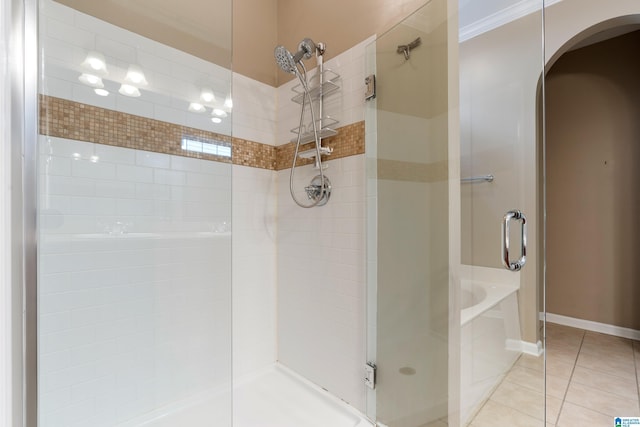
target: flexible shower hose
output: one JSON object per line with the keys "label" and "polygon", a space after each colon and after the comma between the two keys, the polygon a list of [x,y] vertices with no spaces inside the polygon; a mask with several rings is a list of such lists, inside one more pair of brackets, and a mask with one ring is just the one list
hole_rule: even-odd
{"label": "flexible shower hose", "polygon": [[[304,91],[301,109],[297,140],[290,173],[290,193],[295,203],[302,208],[311,208],[316,206],[324,199],[325,193],[325,179],[322,164],[320,146],[320,140],[318,132],[314,113],[313,104],[307,82],[306,75],[306,69],[302,63],[299,64],[303,68],[304,76],[296,67],[296,74],[301,82]],[[314,135],[317,162],[319,167],[321,180],[320,184],[321,192],[319,196],[315,198],[314,202],[308,205],[304,204],[297,199],[294,192],[293,185],[296,163],[300,146],[302,129],[304,118],[304,108],[308,98]]]}

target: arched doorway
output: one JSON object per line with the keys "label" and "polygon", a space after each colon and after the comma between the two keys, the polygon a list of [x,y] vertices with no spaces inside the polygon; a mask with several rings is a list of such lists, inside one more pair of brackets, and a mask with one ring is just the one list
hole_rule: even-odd
{"label": "arched doorway", "polygon": [[[640,268],[636,260],[640,237],[635,219],[640,210],[640,196],[635,188],[640,179],[640,171],[636,166],[640,153],[640,123],[637,119],[640,108],[640,88],[637,84],[637,77],[640,73],[640,62],[634,51],[640,43],[640,30],[574,50],[563,55],[547,73],[546,90],[547,138],[547,189],[548,273],[547,312],[626,329],[640,330],[640,318],[634,309],[640,302],[640,292],[635,285],[640,281]],[[617,334],[628,335],[632,332],[619,330]]]}
{"label": "arched doorway", "polygon": [[640,62],[635,54],[640,40],[636,17],[629,15],[595,25],[573,37],[555,52],[551,53],[546,76],[546,237],[547,381],[547,406],[557,397],[549,390],[549,385],[565,388],[559,420],[571,416],[594,425],[609,425],[612,418],[624,414],[639,415],[636,353],[640,350],[639,344],[628,338],[640,338],[640,318],[633,309],[640,301],[640,269],[636,265],[640,234],[635,218],[640,211],[640,198],[634,188],[640,180],[640,170],[636,166],[640,153],[640,126],[637,119],[640,108],[640,91],[635,78],[640,72]]}

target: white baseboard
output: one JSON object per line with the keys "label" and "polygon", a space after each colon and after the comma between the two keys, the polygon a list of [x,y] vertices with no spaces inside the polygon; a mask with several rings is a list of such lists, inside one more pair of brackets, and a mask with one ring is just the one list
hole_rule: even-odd
{"label": "white baseboard", "polygon": [[517,351],[526,354],[532,355],[537,357],[542,355],[543,351],[542,346],[542,342],[538,341],[537,343],[533,343],[520,340],[506,339],[506,347],[508,350]]}
{"label": "white baseboard", "polygon": [[640,340],[640,331],[633,329],[612,325],[592,321],[565,316],[551,313],[547,313],[546,318],[547,322],[553,323],[600,333],[626,338],[636,340]]}

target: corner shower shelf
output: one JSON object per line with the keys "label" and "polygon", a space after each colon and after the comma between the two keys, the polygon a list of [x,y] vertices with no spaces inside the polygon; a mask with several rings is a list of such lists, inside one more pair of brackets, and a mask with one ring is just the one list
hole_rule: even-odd
{"label": "corner shower shelf", "polygon": [[[326,127],[318,131],[318,136],[322,139],[337,135],[337,131],[333,129]],[[301,144],[315,141],[315,136],[313,132],[306,132],[301,135]],[[291,138],[291,142],[297,142],[297,137]]]}
{"label": "corner shower shelf", "polygon": [[[336,91],[340,88],[338,81],[340,79],[340,75],[326,68],[323,73],[324,75],[322,87],[318,86],[311,88],[309,92],[311,100],[315,101],[319,99],[322,92],[322,96],[326,96]],[[304,99],[304,88],[300,85],[296,85],[291,90],[297,94],[291,100],[296,103],[302,104]]]}
{"label": "corner shower shelf", "polygon": [[[337,135],[338,132],[333,128],[340,122],[332,117],[327,116],[322,119],[322,128],[320,128],[320,121],[315,121],[318,128],[318,136],[321,138],[326,138]],[[306,126],[306,131],[301,134],[300,139],[300,143],[302,144],[314,141],[315,137],[313,130],[313,126],[310,124]],[[298,127],[291,129],[291,132],[298,135],[300,129],[301,128]],[[297,142],[297,136],[293,138],[292,137],[291,142]]]}
{"label": "corner shower shelf", "polygon": [[[304,159],[310,159],[315,158],[317,154],[315,148],[307,150],[298,153],[298,157]],[[320,150],[320,154],[323,155],[328,155],[332,153],[333,152],[333,148],[329,147],[321,147]]]}

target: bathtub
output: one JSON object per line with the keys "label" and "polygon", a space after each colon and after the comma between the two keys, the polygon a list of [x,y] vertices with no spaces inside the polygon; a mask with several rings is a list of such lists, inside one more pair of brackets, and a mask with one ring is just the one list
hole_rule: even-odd
{"label": "bathtub", "polygon": [[463,326],[495,306],[499,303],[518,291],[519,286],[512,284],[508,284],[488,283],[466,279],[461,279],[461,325]]}
{"label": "bathtub", "polygon": [[234,381],[233,397],[229,391],[213,390],[196,395],[191,398],[165,407],[120,425],[117,427],[132,427],[136,426],[153,427],[195,426],[248,427],[373,427],[372,423],[356,410],[349,405],[279,364],[275,364],[259,372]]}
{"label": "bathtub", "polygon": [[460,412],[462,425],[466,425],[473,417],[476,411],[481,407],[521,354],[521,344],[517,293],[519,289],[519,275],[510,272],[492,271],[498,269],[493,269],[473,267],[473,271],[461,279],[460,290],[461,303],[460,322],[461,326],[460,355]]}

